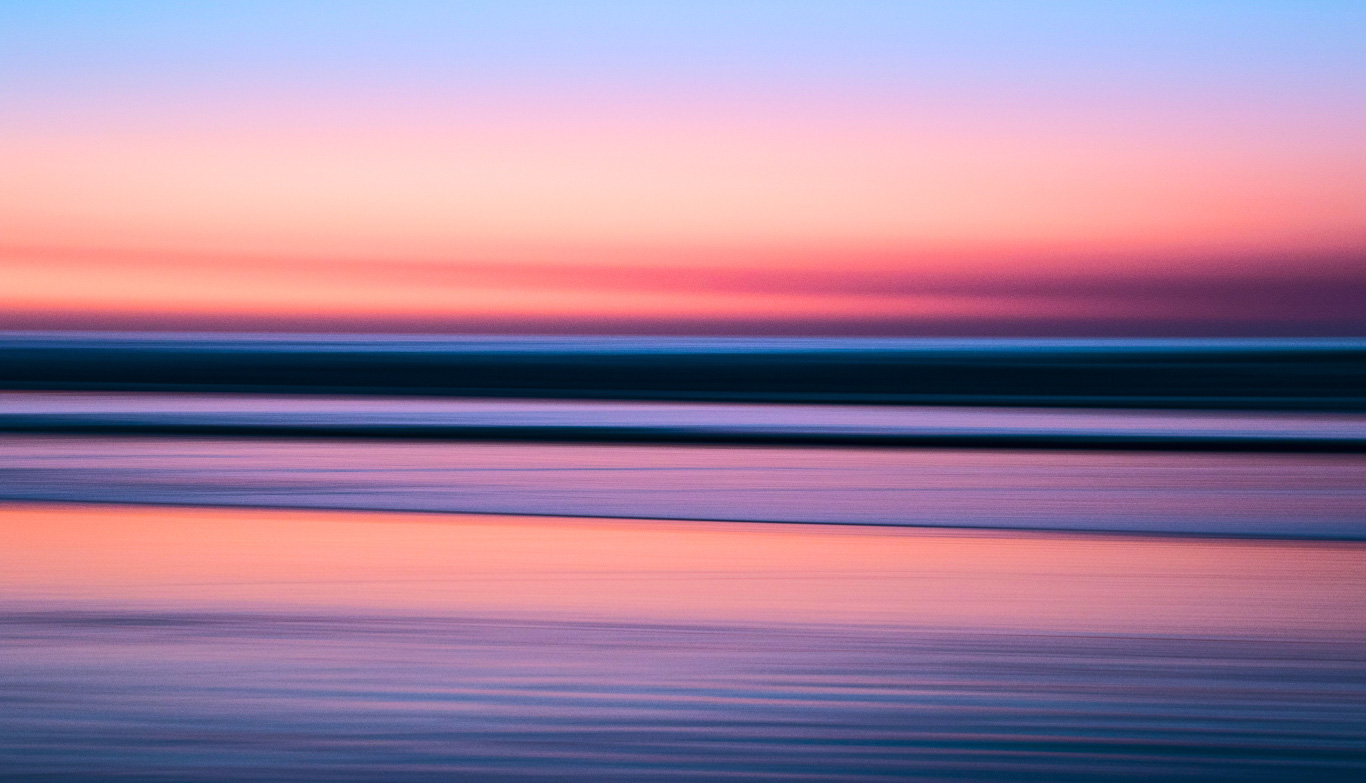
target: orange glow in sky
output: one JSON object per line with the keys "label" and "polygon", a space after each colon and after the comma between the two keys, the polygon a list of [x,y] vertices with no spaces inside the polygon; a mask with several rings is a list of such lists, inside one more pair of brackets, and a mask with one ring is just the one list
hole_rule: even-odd
{"label": "orange glow in sky", "polygon": [[[755,5],[757,17],[711,19],[709,9],[546,22],[427,9],[411,17],[354,10],[330,19],[317,40],[308,21],[245,7],[226,21],[187,11],[99,26],[98,20],[16,19],[8,71],[24,75],[8,90],[0,134],[0,327],[125,326],[269,328],[282,325],[451,331],[716,329],[916,332],[938,322],[1026,332],[1094,323],[1100,331],[1198,322],[1254,331],[1351,331],[1364,325],[1339,291],[1366,292],[1365,65],[1330,20],[1284,10],[1262,17],[1092,15],[1088,27],[1040,13],[997,30],[969,12],[855,9],[785,8]],[[1296,305],[1276,302],[1289,283]]]}

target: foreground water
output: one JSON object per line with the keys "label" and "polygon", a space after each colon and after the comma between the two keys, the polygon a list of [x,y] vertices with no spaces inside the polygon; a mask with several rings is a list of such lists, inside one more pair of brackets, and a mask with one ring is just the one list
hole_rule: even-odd
{"label": "foreground water", "polygon": [[266,510],[13,505],[0,510],[0,777],[12,780],[999,780],[1360,780],[1366,766],[1366,543],[786,525]]}
{"label": "foreground water", "polygon": [[1026,529],[1089,530],[1190,534],[1359,539],[1366,536],[1366,455],[1352,454],[961,449],[917,449],[686,445],[454,442],[332,439],[122,437],[0,434],[0,499],[277,507],[465,512]]}
{"label": "foreground water", "polygon": [[1167,780],[1366,780],[1366,345],[1358,341],[1027,341],[535,339],[13,334],[0,336],[0,638],[0,780],[33,781]]}

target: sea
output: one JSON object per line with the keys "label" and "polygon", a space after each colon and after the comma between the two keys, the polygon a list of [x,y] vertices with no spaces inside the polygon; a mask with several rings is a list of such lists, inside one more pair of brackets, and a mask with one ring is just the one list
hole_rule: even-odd
{"label": "sea", "polygon": [[832,338],[533,337],[0,332],[0,781],[534,781],[895,781],[1366,780],[1366,339],[963,340]]}

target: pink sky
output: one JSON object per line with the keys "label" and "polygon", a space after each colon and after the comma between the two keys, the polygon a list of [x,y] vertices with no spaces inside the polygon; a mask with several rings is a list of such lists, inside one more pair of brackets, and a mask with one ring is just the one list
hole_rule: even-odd
{"label": "pink sky", "polygon": [[[497,18],[354,18],[318,43],[282,35],[254,50],[242,38],[283,22],[254,6],[232,23],[171,15],[121,21],[109,30],[44,19],[19,20],[38,41],[72,48],[68,61],[21,45],[0,141],[0,327],[342,328],[457,331],[666,331],[944,333],[1361,333],[1366,323],[1353,304],[1366,293],[1366,100],[1349,85],[1361,59],[1332,59],[1337,34],[1314,14],[1252,20],[1129,20],[1090,13],[1091,28],[1022,28],[998,41],[977,17],[912,19],[811,6],[784,28],[737,20],[627,18],[637,37],[608,26],[585,31],[607,54],[543,48],[574,31]],[[460,62],[423,36],[420,23],[513,36]],[[722,44],[752,57],[717,70]],[[833,20],[849,26],[840,44],[817,34]],[[900,47],[917,39],[934,50],[918,61]],[[522,51],[518,34],[542,47]]]}

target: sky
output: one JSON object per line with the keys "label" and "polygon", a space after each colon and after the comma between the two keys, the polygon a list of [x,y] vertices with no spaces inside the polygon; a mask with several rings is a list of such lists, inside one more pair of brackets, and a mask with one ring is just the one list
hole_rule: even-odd
{"label": "sky", "polygon": [[1366,3],[1313,0],[1242,2],[801,2],[272,2],[0,2],[0,328],[259,329],[472,332],[971,335],[1366,335]]}

